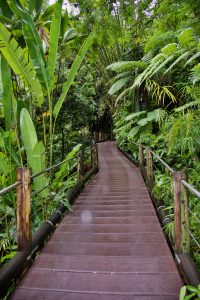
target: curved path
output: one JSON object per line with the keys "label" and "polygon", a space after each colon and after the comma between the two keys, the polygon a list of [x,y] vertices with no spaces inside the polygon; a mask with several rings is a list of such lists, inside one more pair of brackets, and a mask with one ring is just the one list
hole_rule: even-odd
{"label": "curved path", "polygon": [[139,169],[120,153],[113,142],[105,142],[98,145],[99,153],[100,172],[87,185],[74,204],[72,213],[68,213],[56,230],[50,240],[45,246],[30,270],[12,295],[11,299],[26,300],[32,299],[65,300],[141,300],[177,300],[181,284],[180,278],[170,251],[167,244]]}

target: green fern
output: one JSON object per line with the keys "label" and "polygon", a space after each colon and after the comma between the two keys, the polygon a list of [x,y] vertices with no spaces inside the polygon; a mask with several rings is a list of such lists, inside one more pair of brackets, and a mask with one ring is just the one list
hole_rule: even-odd
{"label": "green fern", "polygon": [[133,71],[136,69],[140,71],[145,69],[147,65],[145,62],[139,61],[122,61],[120,62],[116,62],[106,67],[107,70],[115,71],[116,72]]}
{"label": "green fern", "polygon": [[196,43],[196,41],[193,30],[192,28],[187,28],[183,30],[178,37],[179,42],[180,46],[186,49],[194,47]]}
{"label": "green fern", "polygon": [[194,66],[192,70],[191,69],[191,74],[189,78],[194,85],[198,82],[200,81],[200,64],[199,64],[195,66]]}
{"label": "green fern", "polygon": [[126,78],[122,78],[115,82],[111,87],[108,92],[109,95],[112,95],[119,91],[120,89],[126,85],[126,83],[130,81],[130,77],[124,77]]}

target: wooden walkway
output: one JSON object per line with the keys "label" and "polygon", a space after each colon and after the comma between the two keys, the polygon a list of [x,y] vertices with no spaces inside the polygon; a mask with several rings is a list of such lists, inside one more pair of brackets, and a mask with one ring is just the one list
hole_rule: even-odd
{"label": "wooden walkway", "polygon": [[181,284],[178,272],[167,244],[139,169],[130,162],[118,151],[113,142],[105,142],[98,145],[99,151],[100,172],[89,183],[73,205],[74,211],[66,215],[48,243],[44,247],[41,253],[12,296],[12,300],[46,299],[51,300],[127,300],[177,300]]}

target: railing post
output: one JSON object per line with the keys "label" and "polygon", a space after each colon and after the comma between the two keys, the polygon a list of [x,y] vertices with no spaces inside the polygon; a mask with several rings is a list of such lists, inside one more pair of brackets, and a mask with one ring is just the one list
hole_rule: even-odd
{"label": "railing post", "polygon": [[182,172],[180,171],[176,171],[173,176],[174,190],[174,226],[175,244],[175,252],[180,253],[182,252],[182,233],[181,214],[181,186]]}
{"label": "railing post", "polygon": [[141,144],[139,144],[138,149],[139,150],[138,155],[139,162],[140,166],[143,166],[144,164],[144,160],[143,149]]}
{"label": "railing post", "polygon": [[94,131],[94,138],[95,142],[98,142],[98,132],[96,131]]}
{"label": "railing post", "polygon": [[84,153],[82,148],[79,152],[78,156],[77,169],[77,179],[79,182],[82,178],[84,174],[83,175],[84,171]]}
{"label": "railing post", "polygon": [[92,142],[92,148],[91,155],[92,165],[93,167],[98,165],[98,150],[97,145],[93,139]]}
{"label": "railing post", "polygon": [[30,215],[31,211],[30,198],[30,172],[28,168],[22,167],[24,168],[18,168],[17,171],[17,181],[21,181],[21,185],[20,185],[16,188],[17,192],[17,239],[18,251],[29,251],[31,248],[31,236]]}
{"label": "railing post", "polygon": [[152,154],[150,150],[147,150],[147,155],[146,153],[147,159],[147,176],[148,182],[150,189],[152,188],[153,184],[153,163]]}
{"label": "railing post", "polygon": [[[181,185],[181,211],[182,229],[182,247],[183,253],[189,254],[190,252],[190,235],[187,229],[188,228],[189,230],[189,209],[188,211],[189,203],[189,193],[187,188],[182,184]],[[182,179],[186,181],[188,181],[187,171],[185,168],[182,173]]]}

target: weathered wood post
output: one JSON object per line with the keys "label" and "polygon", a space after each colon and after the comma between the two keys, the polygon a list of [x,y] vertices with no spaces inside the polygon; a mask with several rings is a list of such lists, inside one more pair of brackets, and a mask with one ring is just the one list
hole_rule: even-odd
{"label": "weathered wood post", "polygon": [[[190,235],[188,230],[189,228],[189,209],[188,211],[189,203],[189,192],[187,188],[182,184],[181,185],[181,212],[182,230],[182,252],[188,254],[190,253]],[[187,171],[186,168],[182,171],[182,178],[183,180],[188,181]]]}
{"label": "weathered wood post", "polygon": [[95,142],[98,142],[98,132],[96,131],[94,131],[94,138]]}
{"label": "weathered wood post", "polygon": [[17,171],[17,181],[21,181],[21,184],[16,188],[17,194],[17,241],[18,251],[29,251],[31,248],[31,236],[30,215],[31,211],[30,196],[30,171],[28,168],[22,167],[24,168],[18,168]]}
{"label": "weathered wood post", "polygon": [[182,231],[181,212],[181,186],[182,172],[180,171],[176,171],[173,176],[174,194],[174,226],[175,244],[175,252],[180,253],[182,252]]}
{"label": "weathered wood post", "polygon": [[143,166],[144,164],[144,160],[143,149],[141,144],[139,144],[138,147],[138,158],[140,166]]}
{"label": "weathered wood post", "polygon": [[97,145],[94,140],[92,140],[92,144],[91,155],[92,167],[97,166],[98,164],[98,150]]}
{"label": "weathered wood post", "polygon": [[78,154],[77,171],[77,181],[80,181],[82,178],[84,174],[84,153],[83,149],[81,149]]}
{"label": "weathered wood post", "polygon": [[153,185],[153,162],[151,150],[147,150],[146,157],[147,155],[147,176],[148,184],[150,188],[150,190],[152,189]]}

